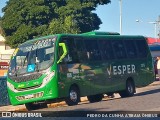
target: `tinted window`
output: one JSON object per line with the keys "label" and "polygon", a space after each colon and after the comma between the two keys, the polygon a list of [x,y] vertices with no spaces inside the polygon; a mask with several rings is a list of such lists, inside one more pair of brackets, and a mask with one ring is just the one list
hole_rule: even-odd
{"label": "tinted window", "polygon": [[127,52],[128,58],[136,58],[137,54],[136,52],[136,48],[135,44],[133,40],[124,40],[125,47]]}
{"label": "tinted window", "polygon": [[[62,40],[64,41],[62,42],[65,42],[68,49],[68,53],[64,59],[65,62],[70,63],[75,63],[79,62],[79,59],[77,53],[77,49],[73,38],[66,38]],[[60,51],[62,51],[61,49]]]}
{"label": "tinted window", "polygon": [[126,58],[126,54],[125,49],[123,43],[123,42],[124,41],[120,40],[113,41],[115,40],[111,41],[113,47],[116,57],[116,58],[121,59]]}
{"label": "tinted window", "polygon": [[101,60],[101,55],[100,51],[98,47],[97,40],[86,40],[88,39],[84,40],[84,41],[86,48],[87,52],[87,56],[88,60],[92,61]]}
{"label": "tinted window", "polygon": [[100,50],[102,54],[103,59],[105,60],[114,59],[113,49],[112,48],[111,44],[109,40],[100,40],[98,41]]}
{"label": "tinted window", "polygon": [[137,47],[138,55],[140,58],[143,58],[147,56],[147,50],[146,41],[144,40],[136,40],[135,42]]}
{"label": "tinted window", "polygon": [[80,58],[80,61],[87,61],[87,53],[84,43],[85,42],[81,39],[75,39],[75,42],[77,50],[78,57]]}

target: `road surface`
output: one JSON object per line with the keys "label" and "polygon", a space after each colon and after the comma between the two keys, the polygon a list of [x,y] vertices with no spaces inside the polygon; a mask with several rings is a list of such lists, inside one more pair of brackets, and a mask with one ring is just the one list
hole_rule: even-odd
{"label": "road surface", "polygon": [[[40,109],[33,112],[39,112],[46,113],[43,115],[48,116],[54,116],[54,114],[60,116],[81,116],[82,114],[83,118],[85,115],[89,117],[95,118],[95,114],[97,118],[100,112],[100,117],[105,114],[107,113],[109,116],[109,113],[114,113],[116,114],[111,114],[113,118],[114,117],[120,117],[126,114],[122,114],[124,113],[129,113],[127,114],[134,113],[131,115],[135,115],[135,117],[151,117],[155,117],[159,116],[160,110],[160,86],[158,85],[154,86],[149,86],[137,89],[137,94],[136,92],[135,96],[126,98],[119,98],[121,97],[117,94],[115,94],[115,98],[111,98],[105,97],[101,102],[91,103],[90,103],[87,101],[82,102],[75,106],[66,106],[68,105],[61,106],[54,108],[48,108]],[[145,115],[141,116],[144,111]],[[139,116],[138,115],[140,113],[142,114]],[[56,112],[59,111],[61,112]],[[105,117],[107,116],[102,116]]]}

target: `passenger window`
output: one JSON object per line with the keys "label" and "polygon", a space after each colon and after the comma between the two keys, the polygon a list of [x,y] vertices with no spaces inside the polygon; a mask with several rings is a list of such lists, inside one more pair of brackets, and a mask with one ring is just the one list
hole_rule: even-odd
{"label": "passenger window", "polygon": [[124,40],[125,47],[127,52],[128,58],[136,58],[137,56],[137,54],[135,44],[133,40]]}
{"label": "passenger window", "polygon": [[98,41],[99,45],[99,46],[102,56],[103,59],[106,60],[114,59],[114,57],[113,50],[111,45],[110,40],[100,40]]}
{"label": "passenger window", "polygon": [[101,54],[99,49],[98,46],[97,40],[84,40],[85,45],[86,47],[87,53],[87,57],[89,61],[96,61],[101,60]]}
{"label": "passenger window", "polygon": [[145,58],[147,55],[147,49],[145,40],[136,40],[135,42],[137,47],[138,55],[140,58]]}
{"label": "passenger window", "polygon": [[77,50],[74,40],[74,38],[73,38],[69,37],[71,38],[66,38],[61,41],[64,42],[66,44],[68,51],[68,53],[64,59],[65,62],[70,63],[75,63],[79,62],[79,59],[77,54]]}
{"label": "passenger window", "polygon": [[83,39],[75,39],[75,43],[77,50],[78,57],[80,58],[80,61],[87,61],[87,53],[84,43]]}
{"label": "passenger window", "polygon": [[112,41],[111,42],[116,56],[116,58],[121,59],[126,58],[126,54],[125,49],[123,43],[123,41],[121,40],[115,40],[117,41],[114,40]]}

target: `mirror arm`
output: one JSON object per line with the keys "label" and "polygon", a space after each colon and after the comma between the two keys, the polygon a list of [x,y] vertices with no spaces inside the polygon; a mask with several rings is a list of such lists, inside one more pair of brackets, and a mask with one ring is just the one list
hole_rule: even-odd
{"label": "mirror arm", "polygon": [[61,62],[64,57],[66,56],[67,52],[66,46],[65,43],[59,43],[59,46],[61,46],[63,50],[63,53],[59,60],[58,59],[57,64]]}

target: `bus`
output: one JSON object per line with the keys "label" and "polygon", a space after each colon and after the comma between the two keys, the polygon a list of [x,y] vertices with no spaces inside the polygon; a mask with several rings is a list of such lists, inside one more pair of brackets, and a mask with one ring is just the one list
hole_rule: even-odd
{"label": "bus", "polygon": [[[153,60],[155,72],[155,76],[156,75],[158,74],[157,65],[157,57],[160,57],[160,43],[152,43],[154,44],[149,44],[149,46]],[[157,75],[157,77],[158,77],[158,76]]]}
{"label": "bus", "polygon": [[28,110],[32,110],[43,107],[47,107],[48,103],[60,101],[64,100],[69,106],[76,105],[80,102],[80,98],[86,96],[91,103],[101,101],[105,94],[109,95],[115,93],[119,93],[121,97],[130,97],[134,95],[136,91],[136,87],[140,87],[147,86],[155,80],[154,71],[153,67],[151,54],[148,46],[145,37],[141,36],[134,36],[120,35],[116,33],[102,32],[89,32],[82,34],[59,34],[51,35],[33,39],[26,42],[20,45],[14,52],[11,59],[8,71],[7,80],[7,86],[10,100],[12,105],[17,105],[24,104]]}

